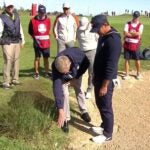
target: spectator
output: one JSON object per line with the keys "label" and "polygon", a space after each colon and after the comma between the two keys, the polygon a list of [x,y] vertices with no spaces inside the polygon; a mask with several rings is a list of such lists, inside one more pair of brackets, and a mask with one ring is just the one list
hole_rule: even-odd
{"label": "spectator", "polygon": [[[6,89],[10,89],[12,84],[16,85],[20,84],[19,77],[19,64],[20,48],[22,48],[25,42],[24,40],[24,36],[19,16],[17,12],[14,12],[14,4],[8,1],[5,1],[5,9],[3,13],[1,14],[0,19],[0,44],[2,45],[3,57],[4,61],[3,80],[3,88]],[[12,78],[11,76],[12,73]]]}
{"label": "spectator", "polygon": [[68,132],[69,131],[68,122],[70,119],[70,115],[69,96],[68,86],[73,86],[75,91],[76,96],[80,111],[81,111],[81,117],[84,121],[89,122],[91,121],[91,119],[87,111],[87,108],[85,102],[85,97],[84,93],[81,88],[82,75],[84,74],[87,69],[89,65],[89,61],[85,54],[78,48],[72,47],[74,48],[68,48],[63,51],[59,53],[55,60],[53,61],[52,66],[53,85],[54,93],[56,104],[56,106],[58,110],[58,118],[57,122],[59,127],[63,127],[61,128],[66,132]]}
{"label": "spectator", "polygon": [[48,60],[50,56],[50,38],[49,36],[50,32],[50,28],[51,22],[49,18],[47,17],[46,12],[46,7],[42,5],[39,5],[38,10],[38,15],[37,15],[32,19],[31,19],[29,24],[28,33],[32,36],[33,40],[33,45],[35,54],[34,67],[35,71],[34,76],[33,74],[34,79],[39,79],[39,73],[40,61],[41,53],[43,56],[44,65],[45,73],[45,77],[49,77],[50,76],[49,69],[49,60]]}
{"label": "spectator", "polygon": [[86,95],[85,95],[87,99],[92,98],[92,94],[91,94],[93,87],[92,78],[93,80],[93,65],[96,51],[98,39],[99,37],[97,33],[92,33],[90,32],[91,28],[91,25],[87,17],[81,17],[79,24],[79,27],[77,31],[77,38],[79,42],[80,48],[85,54],[89,60],[90,64],[88,68],[88,87],[86,91]]}
{"label": "spectator", "polygon": [[125,73],[126,73],[124,77],[123,78],[124,80],[129,79],[129,60],[131,59],[135,60],[136,72],[137,70],[136,79],[138,79],[138,81],[141,77],[140,72],[141,67],[140,60],[141,53],[140,55],[140,46],[141,36],[143,32],[143,24],[139,22],[140,13],[139,11],[135,11],[133,14],[133,19],[125,24],[124,31],[124,37],[125,35],[124,42],[124,50],[125,66]]}
{"label": "spectator", "polygon": [[101,116],[102,122],[100,126],[98,127],[92,127],[92,130],[98,134],[100,134],[99,135],[92,138],[91,140],[94,142],[98,143],[102,143],[104,142],[112,139],[114,121],[114,117],[112,105],[112,101],[113,89],[116,84],[117,79],[117,70],[118,62],[121,52],[122,47],[120,34],[110,25],[105,15],[98,15],[93,17],[91,21],[92,25],[92,29],[91,32],[95,32],[99,34],[100,35],[100,39],[99,40],[96,54],[93,68],[94,76],[93,81],[95,94],[96,104],[99,110]]}
{"label": "spectator", "polygon": [[62,13],[58,16],[57,16],[55,20],[53,29],[56,40],[57,40],[58,52],[60,52],[65,49],[71,47],[73,47],[75,45],[76,37],[76,33],[78,25],[78,21],[77,16],[76,16],[72,14],[71,15],[70,9],[70,5],[68,3],[64,3],[63,6],[63,13]]}

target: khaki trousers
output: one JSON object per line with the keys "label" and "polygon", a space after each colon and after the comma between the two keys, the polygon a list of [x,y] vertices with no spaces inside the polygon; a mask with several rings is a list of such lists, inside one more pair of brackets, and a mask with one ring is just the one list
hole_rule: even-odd
{"label": "khaki trousers", "polygon": [[69,42],[66,42],[60,39],[57,39],[57,53],[61,52],[67,48],[74,47],[75,46],[75,42],[73,40]]}
{"label": "khaki trousers", "polygon": [[[3,53],[4,65],[3,72],[3,76],[4,84],[8,84],[11,83],[12,80],[18,80],[17,81],[19,80],[19,62],[20,48],[20,44],[18,43],[12,43],[9,45],[3,45],[2,47]],[[11,78],[10,76],[12,75],[12,79]]]}
{"label": "khaki trousers", "polygon": [[88,112],[87,111],[87,109],[85,101],[86,99],[85,100],[85,95],[82,89],[81,90],[82,77],[78,78],[80,79],[74,79],[70,81],[70,85],[66,84],[63,84],[63,92],[64,106],[64,110],[66,117],[67,122],[69,119],[70,121],[71,116],[70,118],[70,112],[69,97],[69,92],[68,87],[71,86],[74,88],[76,97],[81,114],[82,113]]}

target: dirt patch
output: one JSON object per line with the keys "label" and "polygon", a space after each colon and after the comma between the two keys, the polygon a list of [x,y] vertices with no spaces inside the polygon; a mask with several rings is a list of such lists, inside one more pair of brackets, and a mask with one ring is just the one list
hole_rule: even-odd
{"label": "dirt patch", "polygon": [[[101,122],[99,113],[95,104],[94,98],[90,100],[87,100],[87,104],[89,113],[92,118],[91,124],[85,124],[80,118],[78,112],[78,107],[75,108],[74,113],[76,110],[76,117],[74,117],[72,122],[70,126],[70,131],[69,135],[71,143],[68,145],[68,149],[73,150],[150,150],[150,72],[146,72],[142,73],[142,79],[136,80],[134,76],[135,72],[131,72],[131,78],[128,80],[122,80],[121,73],[118,77],[121,82],[121,87],[116,89],[113,96],[113,104],[115,120],[113,140],[105,143],[101,145],[93,143],[89,139],[94,135],[90,130],[90,126],[94,125],[98,126]],[[83,81],[84,81],[83,85],[85,85],[87,80],[87,75],[85,75]],[[77,105],[75,99],[72,100],[73,105]]]}

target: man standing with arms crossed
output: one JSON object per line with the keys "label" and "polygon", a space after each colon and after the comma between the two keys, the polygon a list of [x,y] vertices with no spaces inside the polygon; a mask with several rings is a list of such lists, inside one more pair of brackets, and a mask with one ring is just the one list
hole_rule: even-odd
{"label": "man standing with arms crossed", "polygon": [[130,21],[125,24],[124,33],[124,50],[125,66],[125,73],[126,73],[124,77],[123,78],[124,80],[129,79],[129,60],[131,59],[135,60],[135,64],[137,72],[136,77],[137,81],[138,80],[141,78],[140,71],[141,64],[140,63],[140,55],[141,57],[140,50],[140,46],[141,36],[143,32],[143,23],[142,25],[139,21],[140,13],[139,11],[135,11],[133,14],[133,18],[132,21]]}

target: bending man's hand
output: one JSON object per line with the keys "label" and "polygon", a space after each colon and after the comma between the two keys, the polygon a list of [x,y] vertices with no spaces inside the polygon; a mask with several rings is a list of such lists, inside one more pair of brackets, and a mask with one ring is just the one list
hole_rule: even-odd
{"label": "bending man's hand", "polygon": [[57,123],[59,128],[60,126],[60,128],[64,126],[64,122],[66,118],[65,113],[64,115],[64,110],[63,109],[59,109],[58,112],[58,118]]}

